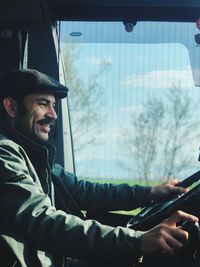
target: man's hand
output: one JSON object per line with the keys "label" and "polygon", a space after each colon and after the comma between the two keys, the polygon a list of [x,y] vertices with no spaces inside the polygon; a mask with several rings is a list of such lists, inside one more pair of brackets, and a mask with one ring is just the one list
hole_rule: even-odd
{"label": "man's hand", "polygon": [[161,200],[168,196],[169,195],[173,193],[175,193],[182,194],[187,192],[188,190],[188,188],[178,187],[180,186],[175,186],[178,182],[179,181],[175,179],[171,179],[159,185],[152,187],[150,194],[150,200]]}
{"label": "man's hand", "polygon": [[149,254],[158,251],[166,253],[172,254],[177,250],[183,247],[183,245],[187,242],[188,238],[188,232],[187,232],[183,230],[179,227],[177,227],[177,223],[182,220],[186,220],[194,223],[198,221],[197,217],[181,211],[177,211],[177,212],[167,219],[162,223],[156,226],[150,230],[144,233],[141,237],[141,248],[142,254]]}

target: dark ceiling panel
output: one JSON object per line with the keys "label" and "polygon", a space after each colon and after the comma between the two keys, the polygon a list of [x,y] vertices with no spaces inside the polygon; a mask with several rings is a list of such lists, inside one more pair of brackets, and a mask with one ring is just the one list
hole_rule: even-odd
{"label": "dark ceiling panel", "polygon": [[0,6],[0,20],[3,21],[7,21],[11,22],[15,21],[19,22],[24,21],[37,21],[41,20],[42,17],[40,1],[38,0],[7,0],[5,1],[1,1]]}
{"label": "dark ceiling panel", "polygon": [[198,0],[154,0],[80,0],[16,0],[7,0],[0,3],[0,20],[13,21],[19,22],[24,21],[38,21],[42,19],[43,15],[41,6],[46,4],[51,17],[55,20],[89,20],[96,21],[94,20],[104,21],[141,20],[184,21],[196,21],[196,19],[200,17],[200,1]]}
{"label": "dark ceiling panel", "polygon": [[126,20],[150,20],[173,21],[196,21],[200,16],[200,7],[151,7],[153,6],[145,7],[109,6],[108,5],[104,6],[86,5],[82,4],[78,5],[72,4],[64,4],[60,5],[56,5],[51,9],[51,13],[54,18],[58,20],[94,20],[107,21],[111,20],[115,21]]}
{"label": "dark ceiling panel", "polygon": [[54,4],[63,5],[63,4],[70,5],[82,5],[87,6],[85,5],[96,6],[116,6],[143,7],[200,7],[200,1],[198,0],[46,0],[49,4],[54,5]]}

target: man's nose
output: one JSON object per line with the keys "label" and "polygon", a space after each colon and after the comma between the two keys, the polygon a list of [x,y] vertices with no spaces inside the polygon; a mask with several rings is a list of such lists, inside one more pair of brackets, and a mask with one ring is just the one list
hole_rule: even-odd
{"label": "man's nose", "polygon": [[48,112],[47,113],[48,117],[51,117],[53,119],[57,119],[57,114],[54,107],[53,106],[49,106]]}

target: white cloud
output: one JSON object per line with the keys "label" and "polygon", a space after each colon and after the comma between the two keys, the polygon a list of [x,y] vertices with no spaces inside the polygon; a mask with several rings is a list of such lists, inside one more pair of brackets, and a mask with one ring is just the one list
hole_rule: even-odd
{"label": "white cloud", "polygon": [[192,74],[190,70],[168,70],[170,71],[163,70],[165,71],[159,70],[161,71],[153,71],[145,73],[145,74],[127,78],[126,80],[122,81],[122,85],[123,84],[127,86],[141,87],[146,88],[163,89],[170,88],[174,85],[179,85],[183,87],[193,87],[194,85]]}

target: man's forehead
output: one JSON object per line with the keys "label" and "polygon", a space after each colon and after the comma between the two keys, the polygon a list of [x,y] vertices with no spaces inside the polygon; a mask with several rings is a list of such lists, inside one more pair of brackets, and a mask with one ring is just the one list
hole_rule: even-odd
{"label": "man's forehead", "polygon": [[49,93],[32,93],[34,94],[30,94],[24,97],[25,101],[28,100],[37,101],[41,101],[41,100],[45,101],[45,100],[49,102],[55,103],[56,101],[55,96],[53,94]]}

